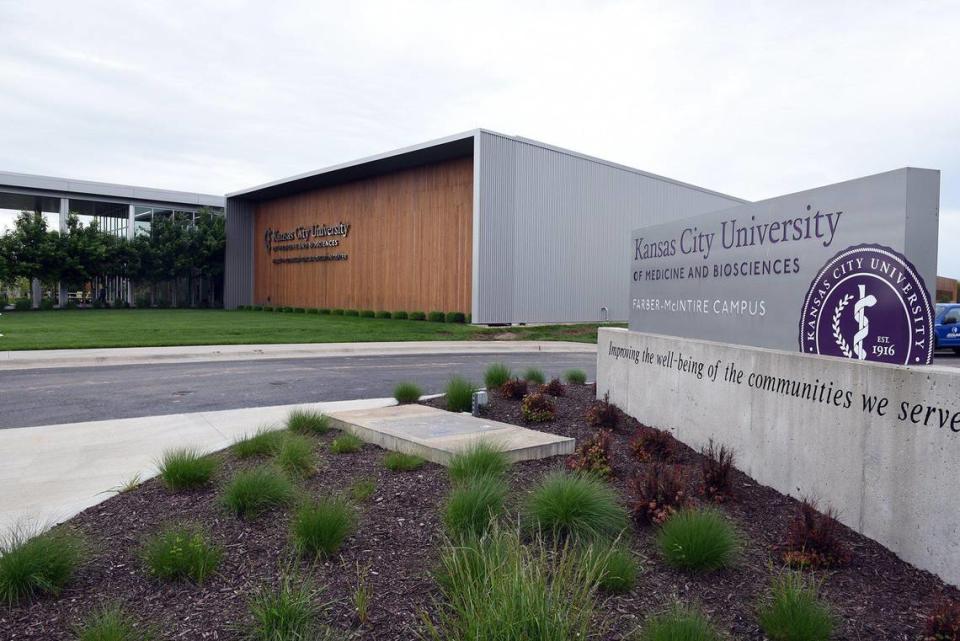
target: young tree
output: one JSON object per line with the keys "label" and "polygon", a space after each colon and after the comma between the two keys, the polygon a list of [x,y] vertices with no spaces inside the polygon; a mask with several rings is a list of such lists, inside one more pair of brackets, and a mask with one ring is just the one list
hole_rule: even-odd
{"label": "young tree", "polygon": [[[17,217],[13,231],[8,236],[7,260],[12,277],[20,276],[29,279],[35,278],[43,282],[59,281],[61,265],[60,245],[58,232],[48,230],[46,220],[42,213],[23,211]],[[34,301],[35,306],[40,301]]]}

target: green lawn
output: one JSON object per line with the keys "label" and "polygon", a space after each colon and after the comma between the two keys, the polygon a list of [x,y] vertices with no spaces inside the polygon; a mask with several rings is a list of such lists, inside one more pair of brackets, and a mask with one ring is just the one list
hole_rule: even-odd
{"label": "green lawn", "polygon": [[0,319],[0,350],[56,349],[187,345],[296,343],[437,340],[489,340],[514,338],[524,340],[564,340],[595,343],[597,324],[590,324],[494,328],[483,328],[460,324],[435,323],[423,321],[388,320],[295,313],[174,309],[165,310],[141,309],[117,310],[38,311],[34,312],[4,312]]}

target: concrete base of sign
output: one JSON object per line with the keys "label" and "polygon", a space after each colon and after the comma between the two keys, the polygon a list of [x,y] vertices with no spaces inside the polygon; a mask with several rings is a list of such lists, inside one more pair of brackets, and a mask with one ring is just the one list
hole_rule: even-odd
{"label": "concrete base of sign", "polygon": [[480,440],[486,440],[502,448],[512,462],[545,458],[573,453],[576,440],[507,424],[419,405],[403,405],[376,409],[335,412],[328,414],[333,427],[349,432],[362,439],[386,449],[417,455],[441,465],[447,465],[453,454]]}
{"label": "concrete base of sign", "polygon": [[839,511],[840,521],[889,548],[904,560],[935,573],[952,584],[960,584],[960,494],[956,491],[960,470],[960,370],[939,366],[900,366],[771,350],[605,328],[599,330],[597,394],[610,393],[610,400],[643,423],[669,430],[681,441],[700,449],[711,439],[735,449],[737,466],[756,480],[795,497],[813,497]]}

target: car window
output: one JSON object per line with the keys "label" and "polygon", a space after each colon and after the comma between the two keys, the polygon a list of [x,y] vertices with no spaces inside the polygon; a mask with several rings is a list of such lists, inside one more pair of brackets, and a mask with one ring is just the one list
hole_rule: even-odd
{"label": "car window", "polygon": [[950,310],[946,313],[944,317],[943,324],[955,324],[960,322],[960,308],[955,308]]}

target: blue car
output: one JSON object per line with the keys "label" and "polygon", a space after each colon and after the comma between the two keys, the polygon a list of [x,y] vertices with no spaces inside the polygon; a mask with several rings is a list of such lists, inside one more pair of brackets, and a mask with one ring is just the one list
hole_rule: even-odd
{"label": "blue car", "polygon": [[935,349],[948,348],[952,348],[956,353],[960,354],[960,304],[955,303],[951,304],[937,304],[935,307]]}

